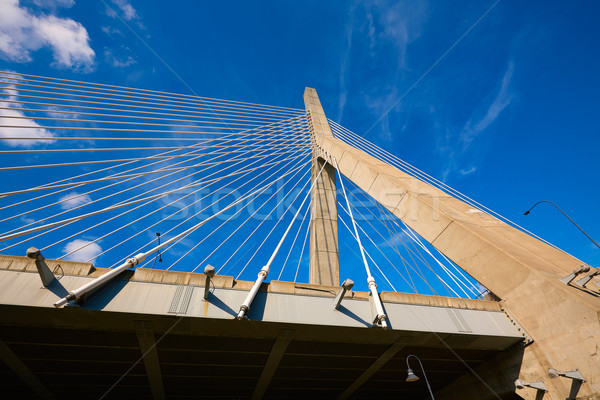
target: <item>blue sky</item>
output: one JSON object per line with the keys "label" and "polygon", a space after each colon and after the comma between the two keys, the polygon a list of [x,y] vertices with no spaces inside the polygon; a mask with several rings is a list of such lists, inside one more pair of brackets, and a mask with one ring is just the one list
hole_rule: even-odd
{"label": "blue sky", "polygon": [[299,108],[303,108],[302,95],[305,85],[316,88],[329,118],[450,185],[593,266],[600,266],[600,251],[550,204],[541,204],[527,217],[522,213],[540,199],[554,201],[593,238],[600,240],[600,212],[596,206],[600,192],[596,154],[600,146],[598,113],[600,85],[597,44],[600,32],[597,22],[600,6],[594,2],[442,1],[354,1],[256,2],[146,1],[0,0],[0,69],[40,75],[189,94]]}

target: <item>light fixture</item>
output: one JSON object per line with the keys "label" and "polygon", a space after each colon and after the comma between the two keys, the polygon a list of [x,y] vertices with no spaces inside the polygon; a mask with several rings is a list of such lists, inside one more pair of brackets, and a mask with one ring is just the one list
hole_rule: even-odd
{"label": "light fixture", "polygon": [[55,279],[54,274],[50,270],[46,263],[45,264],[45,259],[40,250],[34,247],[27,248],[26,255],[27,257],[35,260],[35,264],[39,275],[42,281],[43,287],[48,287]]}
{"label": "light fixture", "polygon": [[420,359],[416,356],[411,354],[407,356],[406,360],[407,366],[407,376],[406,381],[408,382],[412,382],[416,381],[420,379],[417,375],[415,375],[409,364],[409,358],[412,357],[416,358],[420,365],[429,391],[431,396],[431,399],[434,400],[435,399],[431,388],[429,383],[424,369]]}
{"label": "light fixture", "polygon": [[589,272],[590,268],[590,266],[586,265],[581,265],[580,267],[575,270],[570,274],[561,279],[560,281],[568,285],[572,281],[579,275],[583,273]]}
{"label": "light fixture", "polygon": [[524,215],[528,215],[533,209],[534,207],[543,202],[552,204],[555,207],[568,219],[589,239],[599,248],[600,248],[600,244],[599,244],[593,239],[578,225],[561,209],[556,204],[551,201],[545,200],[541,200],[543,201],[539,201],[533,205],[530,209],[525,212],[524,211]]}
{"label": "light fixture", "polygon": [[594,277],[600,275],[600,269],[594,268],[593,268],[591,273],[580,279],[574,282],[578,285],[585,288],[585,285]]}
{"label": "light fixture", "polygon": [[211,280],[214,276],[215,274],[215,270],[213,266],[209,265],[205,267],[204,272],[204,273],[206,277],[205,281],[204,300],[207,300],[210,292],[210,288]]}
{"label": "light fixture", "polygon": [[341,284],[341,289],[336,296],[334,300],[334,309],[336,309],[337,310],[346,292],[347,291],[352,289],[354,283],[351,279],[347,279]]}
{"label": "light fixture", "polygon": [[526,387],[532,388],[537,390],[540,391],[548,392],[548,391],[543,381],[541,380],[534,382],[526,382],[520,379],[516,379],[518,380],[515,380],[515,387],[518,389],[522,389]]}
{"label": "light fixture", "polygon": [[411,382],[416,381],[420,379],[417,375],[416,376],[411,368],[408,368],[408,375],[406,379],[407,382]]}
{"label": "light fixture", "polygon": [[564,377],[575,380],[578,380],[582,382],[586,382],[585,378],[584,377],[581,372],[576,369],[569,371],[563,371],[552,368],[548,369],[548,374],[551,379],[554,379],[559,377]]}

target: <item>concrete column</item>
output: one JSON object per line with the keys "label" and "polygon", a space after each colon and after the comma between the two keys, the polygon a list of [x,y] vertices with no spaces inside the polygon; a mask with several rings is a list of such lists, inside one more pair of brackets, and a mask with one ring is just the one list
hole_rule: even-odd
{"label": "concrete column", "polygon": [[[336,286],[340,285],[339,274],[339,264],[338,241],[336,184],[335,169],[331,164],[327,164],[323,169],[320,176],[311,193],[310,247],[309,258],[309,283]],[[315,89],[305,88],[304,98],[313,144],[316,145],[317,139],[323,137],[334,138]],[[311,178],[315,179],[325,161],[320,157],[321,153],[318,148],[314,146]]]}

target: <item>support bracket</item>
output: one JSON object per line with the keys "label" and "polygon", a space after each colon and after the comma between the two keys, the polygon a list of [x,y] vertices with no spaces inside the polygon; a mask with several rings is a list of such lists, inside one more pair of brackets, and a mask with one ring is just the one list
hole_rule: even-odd
{"label": "support bracket", "polygon": [[590,266],[586,265],[582,265],[577,269],[575,270],[570,274],[561,279],[560,281],[568,285],[579,275],[583,273],[587,272],[590,270]]}

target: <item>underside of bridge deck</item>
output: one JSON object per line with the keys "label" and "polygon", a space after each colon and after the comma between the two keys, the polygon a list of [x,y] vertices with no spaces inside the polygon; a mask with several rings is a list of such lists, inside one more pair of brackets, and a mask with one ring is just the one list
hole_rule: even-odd
{"label": "underside of bridge deck", "polygon": [[[138,270],[122,274],[82,302],[59,308],[52,307],[53,301],[105,271],[86,264],[61,261],[62,276],[47,288],[43,287],[32,262],[25,258],[1,256],[0,264],[0,383],[5,391],[19,394],[19,398],[189,398],[371,398],[382,396],[406,399],[424,399],[428,392],[424,381],[406,382],[406,356],[416,354],[422,362],[431,386],[437,391],[492,359],[522,346],[524,338],[496,302],[382,292],[390,330],[372,326],[368,293],[349,291],[337,310],[332,306],[337,287],[273,281],[263,285],[246,319],[235,319],[236,312],[252,282],[235,281],[229,277],[215,277],[210,295],[204,301],[203,274]],[[423,371],[414,363],[410,366],[423,378]],[[55,260],[46,260],[54,270]]]}
{"label": "underside of bridge deck", "polygon": [[[106,398],[240,398],[251,398],[257,390],[264,391],[264,398],[338,398],[366,372],[373,373],[350,394],[350,398],[373,398],[380,396],[408,399],[426,399],[427,389],[423,379],[417,382],[406,382],[406,356],[416,353],[422,361],[432,388],[439,389],[498,354],[499,349],[469,349],[466,338],[388,331],[372,328],[347,328],[298,326],[255,321],[218,320],[112,313],[72,308],[62,310],[9,306],[2,306],[1,339],[39,383],[25,381],[17,376],[12,365],[3,364],[0,373],[3,391],[19,394],[20,398],[37,397],[33,390],[37,385],[45,388],[56,398],[72,397],[99,399],[113,386]],[[145,321],[152,331],[159,370],[152,372],[152,360],[141,361],[142,347],[135,328],[139,321]],[[265,378],[266,365],[274,356],[278,362]],[[163,394],[152,394],[157,385],[162,387]],[[380,368],[372,367],[384,355]],[[413,365],[416,374],[423,375],[417,365]]]}

